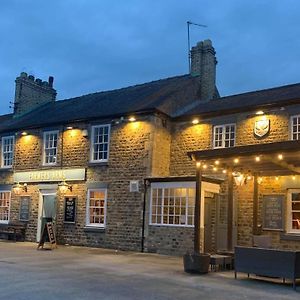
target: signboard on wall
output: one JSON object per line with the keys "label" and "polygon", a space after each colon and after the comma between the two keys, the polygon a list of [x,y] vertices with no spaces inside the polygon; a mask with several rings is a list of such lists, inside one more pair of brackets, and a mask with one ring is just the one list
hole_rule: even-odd
{"label": "signboard on wall", "polygon": [[263,230],[273,230],[282,231],[284,228],[284,205],[285,195],[279,194],[275,194],[271,195],[263,195],[263,209],[262,213],[263,223]]}
{"label": "signboard on wall", "polygon": [[64,223],[75,223],[76,217],[76,197],[75,197],[69,196],[71,197],[65,197],[64,202]]}
{"label": "signboard on wall", "polygon": [[19,217],[19,220],[22,221],[29,221],[30,202],[30,197],[28,196],[21,196],[20,199]]}
{"label": "signboard on wall", "polygon": [[13,176],[14,180],[14,182],[20,182],[18,183],[27,182],[25,183],[32,182],[49,182],[70,181],[74,181],[85,180],[85,168],[80,168],[76,169],[53,169],[33,171],[19,172],[15,172]]}

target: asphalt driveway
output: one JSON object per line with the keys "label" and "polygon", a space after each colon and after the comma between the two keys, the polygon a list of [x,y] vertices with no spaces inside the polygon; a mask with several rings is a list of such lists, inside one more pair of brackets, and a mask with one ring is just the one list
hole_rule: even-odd
{"label": "asphalt driveway", "polygon": [[140,299],[182,299],[187,300],[198,299],[220,299],[224,300],[259,299],[267,300],[300,299],[300,282],[296,293],[289,284],[282,284],[280,280],[256,279],[248,279],[244,274],[240,274],[238,280],[234,280],[233,272],[211,272],[206,275],[190,275],[183,272],[182,259],[177,257],[149,254],[80,247],[60,246],[56,249],[51,251],[36,251],[36,244],[30,243],[22,243],[0,242],[0,299],[19,300],[82,299],[106,299],[129,300]]}

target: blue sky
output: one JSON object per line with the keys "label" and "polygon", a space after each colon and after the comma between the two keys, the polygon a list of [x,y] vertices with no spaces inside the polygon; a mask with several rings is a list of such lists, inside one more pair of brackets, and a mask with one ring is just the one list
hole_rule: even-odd
{"label": "blue sky", "polygon": [[22,70],[46,81],[51,74],[55,78],[54,85],[58,93],[58,99],[64,99],[93,92],[112,89],[188,73],[187,52],[187,21],[206,24],[207,28],[191,27],[191,44],[210,37],[217,52],[217,86],[222,96],[299,82],[300,58],[300,0],[184,0],[125,0],[53,0],[49,1],[27,0],[0,0],[0,34],[1,38],[0,55],[0,114],[11,112],[8,102],[14,100],[14,80]]}

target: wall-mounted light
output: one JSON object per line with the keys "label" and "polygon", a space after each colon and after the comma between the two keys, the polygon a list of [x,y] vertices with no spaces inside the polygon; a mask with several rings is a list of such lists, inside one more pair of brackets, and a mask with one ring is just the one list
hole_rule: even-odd
{"label": "wall-mounted light", "polygon": [[264,115],[264,111],[260,110],[255,113],[257,115]]}
{"label": "wall-mounted light", "polygon": [[194,125],[199,124],[199,120],[200,119],[196,118],[192,120],[192,124]]}
{"label": "wall-mounted light", "polygon": [[72,192],[72,185],[69,185],[65,180],[61,182],[58,184],[59,189],[61,193],[66,193],[68,190]]}
{"label": "wall-mounted light", "polygon": [[24,131],[22,132],[21,133],[22,136],[27,136],[28,134],[28,132]]}
{"label": "wall-mounted light", "polygon": [[66,128],[67,130],[71,130],[75,128],[72,126],[67,126]]}
{"label": "wall-mounted light", "polygon": [[83,129],[81,132],[83,137],[88,137],[88,130],[87,129]]}
{"label": "wall-mounted light", "polygon": [[27,183],[21,184],[18,182],[19,183],[15,183],[13,186],[14,193],[18,195],[18,193],[19,195],[22,191],[27,192]]}
{"label": "wall-mounted light", "polygon": [[135,122],[136,120],[137,119],[133,116],[131,116],[131,118],[130,116],[128,120],[131,122]]}

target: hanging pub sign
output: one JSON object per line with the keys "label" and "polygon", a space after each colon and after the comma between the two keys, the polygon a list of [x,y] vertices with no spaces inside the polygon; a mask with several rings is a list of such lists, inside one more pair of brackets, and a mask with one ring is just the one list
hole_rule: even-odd
{"label": "hanging pub sign", "polygon": [[30,197],[28,196],[22,196],[21,198],[20,196],[20,201],[19,216],[19,220],[22,221],[29,221],[30,202]]}
{"label": "hanging pub sign", "polygon": [[255,136],[259,138],[261,138],[268,134],[270,130],[270,120],[265,118],[258,120],[255,121],[254,132]]}
{"label": "hanging pub sign", "polygon": [[73,196],[69,197],[65,197],[64,202],[64,223],[75,223],[76,217],[76,197],[72,197]]}

